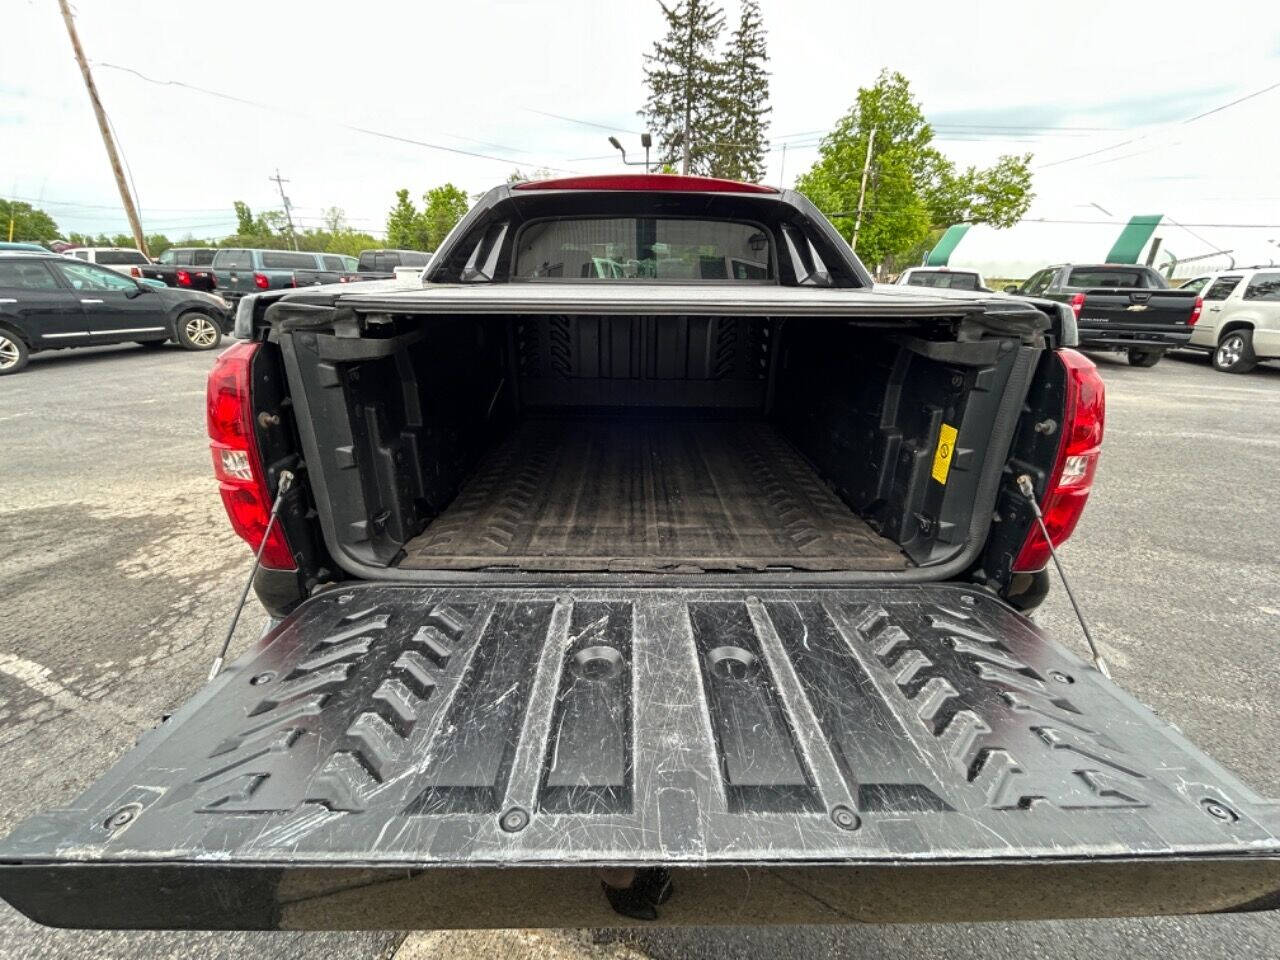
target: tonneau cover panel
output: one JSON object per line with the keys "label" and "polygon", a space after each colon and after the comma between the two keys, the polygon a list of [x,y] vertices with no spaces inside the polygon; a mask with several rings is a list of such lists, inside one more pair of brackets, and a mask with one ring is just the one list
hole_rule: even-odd
{"label": "tonneau cover panel", "polygon": [[617,922],[600,892],[599,867],[672,867],[676,891],[658,919],[678,923],[941,919],[1186,912],[1273,906],[1280,881],[1280,813],[1074,655],[985,593],[942,585],[865,589],[615,589],[449,588],[367,585],[315,596],[162,726],[70,807],[29,819],[0,845],[0,895],[44,923],[77,926],[218,927],[424,927]]}

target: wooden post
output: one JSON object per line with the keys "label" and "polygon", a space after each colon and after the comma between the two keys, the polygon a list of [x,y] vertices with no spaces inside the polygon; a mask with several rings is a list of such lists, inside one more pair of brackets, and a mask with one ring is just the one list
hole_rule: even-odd
{"label": "wooden post", "polygon": [[860,191],[851,247],[856,251],[856,244],[863,216],[865,195],[869,171],[870,162],[877,128],[873,126],[870,132],[867,150],[862,174]]}
{"label": "wooden post", "polygon": [[128,221],[138,250],[149,256],[139,217],[125,178],[121,162],[109,128],[108,122],[75,28],[73,19],[66,0],[58,0],[59,5],[91,102],[116,181]]}

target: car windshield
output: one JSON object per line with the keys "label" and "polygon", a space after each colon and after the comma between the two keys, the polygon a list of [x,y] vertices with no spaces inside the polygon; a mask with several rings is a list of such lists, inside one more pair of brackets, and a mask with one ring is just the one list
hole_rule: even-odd
{"label": "car windshield", "polygon": [[150,263],[147,257],[137,250],[99,250],[96,254],[96,262],[102,265],[137,265]]}
{"label": "car windshield", "polygon": [[531,224],[522,231],[516,245],[513,279],[651,280],[752,282],[775,280],[770,240],[766,232],[756,225],[741,222],[644,217],[545,220]]}
{"label": "car windshield", "polygon": [[978,275],[973,273],[957,272],[923,271],[911,273],[907,279],[907,285],[927,287],[958,289],[974,291],[979,290],[979,282]]}
{"label": "car windshield", "polygon": [[1067,285],[1071,287],[1126,287],[1130,288],[1146,286],[1144,272],[1137,270],[1109,269],[1076,269],[1071,271]]}

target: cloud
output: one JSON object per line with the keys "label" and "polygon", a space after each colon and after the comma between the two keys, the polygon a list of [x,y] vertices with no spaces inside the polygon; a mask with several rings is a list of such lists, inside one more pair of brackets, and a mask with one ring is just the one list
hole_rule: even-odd
{"label": "cloud", "polygon": [[1017,127],[1111,127],[1119,129],[1156,124],[1179,120],[1192,116],[1229,98],[1233,88],[1225,86],[1213,86],[1196,89],[1163,92],[1122,98],[1101,102],[1072,103],[1065,101],[943,111],[928,114],[929,121],[936,126],[958,125],[964,126]]}

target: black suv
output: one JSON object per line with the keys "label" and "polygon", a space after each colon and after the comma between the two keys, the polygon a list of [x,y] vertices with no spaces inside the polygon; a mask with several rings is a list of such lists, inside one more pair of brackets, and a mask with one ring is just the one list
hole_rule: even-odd
{"label": "black suv", "polygon": [[211,350],[218,346],[224,333],[230,332],[231,315],[224,301],[212,295],[189,289],[151,287],[112,270],[57,254],[0,253],[0,375],[16,373],[25,366],[31,353],[44,350],[135,341],[146,346],[156,346],[173,339],[189,350]]}

